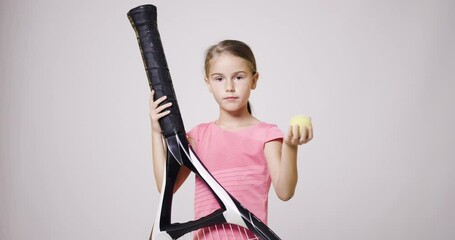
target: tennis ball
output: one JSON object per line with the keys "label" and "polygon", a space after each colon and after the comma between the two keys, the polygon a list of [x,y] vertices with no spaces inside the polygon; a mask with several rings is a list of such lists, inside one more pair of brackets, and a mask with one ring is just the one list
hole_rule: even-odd
{"label": "tennis ball", "polygon": [[291,118],[289,122],[291,126],[298,125],[299,125],[299,129],[300,133],[302,132],[303,128],[303,127],[312,128],[312,125],[311,118],[307,116],[303,115],[295,115],[295,116]]}

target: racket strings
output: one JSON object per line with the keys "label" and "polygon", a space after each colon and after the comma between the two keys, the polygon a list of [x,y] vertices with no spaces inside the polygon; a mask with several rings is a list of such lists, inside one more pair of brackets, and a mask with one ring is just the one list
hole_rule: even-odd
{"label": "racket strings", "polygon": [[254,235],[254,233],[247,229],[237,225],[229,224],[222,224],[200,229],[193,233],[193,240],[259,240],[260,238]]}
{"label": "racket strings", "polygon": [[177,239],[179,240],[258,240],[262,239],[254,235],[254,233],[247,229],[236,225],[230,224],[220,224],[222,225],[217,225],[200,229],[193,232],[190,232]]}

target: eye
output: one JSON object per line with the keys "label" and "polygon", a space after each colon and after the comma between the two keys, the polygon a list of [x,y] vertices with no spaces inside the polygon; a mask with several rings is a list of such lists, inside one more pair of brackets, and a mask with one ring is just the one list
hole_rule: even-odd
{"label": "eye", "polygon": [[245,78],[246,77],[242,75],[238,75],[234,78],[237,80],[241,80]]}
{"label": "eye", "polygon": [[224,79],[220,76],[214,76],[213,79],[214,81],[219,82],[223,80]]}

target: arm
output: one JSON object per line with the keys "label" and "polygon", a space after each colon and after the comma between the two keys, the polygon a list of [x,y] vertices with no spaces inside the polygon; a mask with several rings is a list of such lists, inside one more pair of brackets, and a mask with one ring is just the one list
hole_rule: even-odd
{"label": "arm", "polygon": [[[167,157],[167,148],[165,140],[163,137],[160,125],[158,120],[163,117],[169,114],[170,110],[167,109],[172,106],[171,102],[159,106],[159,104],[166,100],[166,95],[154,101],[153,100],[154,91],[152,89],[149,99],[150,114],[152,135],[152,154],[154,173],[155,180],[158,192],[161,192],[162,183],[164,172],[164,167],[166,163]],[[181,186],[189,174],[190,170],[183,166],[180,170],[175,183],[174,192]]]}
{"label": "arm", "polygon": [[286,201],[292,198],[294,194],[298,179],[297,160],[298,146],[309,142],[313,137],[313,128],[304,128],[300,134],[297,124],[293,127],[290,127],[282,142],[280,141],[272,141],[265,144],[264,153],[269,165],[270,172],[273,186],[277,195],[281,200]]}

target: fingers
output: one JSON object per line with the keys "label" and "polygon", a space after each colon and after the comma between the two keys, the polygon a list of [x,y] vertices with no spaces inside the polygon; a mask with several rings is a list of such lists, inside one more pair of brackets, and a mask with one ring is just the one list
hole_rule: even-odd
{"label": "fingers", "polygon": [[313,138],[313,127],[309,127],[311,128],[308,128],[308,138],[307,142],[311,141]]}
{"label": "fingers", "polygon": [[299,145],[304,144],[308,142],[312,139],[312,130],[311,126],[310,128],[306,127],[303,127],[302,131],[301,129],[301,134],[299,140]]}
{"label": "fingers", "polygon": [[299,125],[295,124],[297,125],[292,125],[288,127],[287,135],[285,139],[289,144],[294,145],[301,145],[307,143],[312,140],[313,136],[313,128],[311,127],[304,127],[300,130]]}
{"label": "fingers", "polygon": [[289,126],[285,140],[288,144],[293,145],[299,145],[300,140],[299,127],[298,125],[292,125],[290,126]]}
{"label": "fingers", "polygon": [[299,125],[294,125],[291,127],[292,131],[292,143],[295,145],[300,144],[300,136]]}
{"label": "fingers", "polygon": [[169,103],[162,104],[167,98],[167,96],[163,96],[156,100],[155,101],[153,100],[155,91],[153,89],[150,94],[149,100],[150,108],[150,112],[152,119],[157,120],[169,114],[171,110],[167,109],[172,106],[172,102],[167,102]]}

